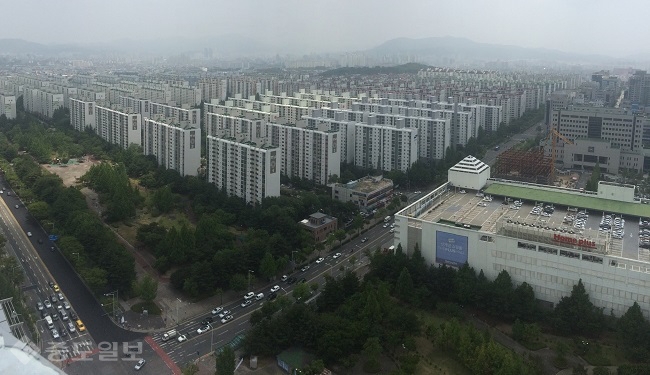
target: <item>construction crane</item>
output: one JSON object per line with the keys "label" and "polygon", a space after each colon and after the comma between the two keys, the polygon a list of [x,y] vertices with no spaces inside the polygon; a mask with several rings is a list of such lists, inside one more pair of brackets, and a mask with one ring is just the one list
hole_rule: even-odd
{"label": "construction crane", "polygon": [[549,132],[549,136],[547,138],[551,140],[551,171],[550,182],[552,185],[555,181],[555,171],[556,151],[556,147],[558,138],[569,144],[574,144],[573,142],[558,132],[555,128],[551,128]]}

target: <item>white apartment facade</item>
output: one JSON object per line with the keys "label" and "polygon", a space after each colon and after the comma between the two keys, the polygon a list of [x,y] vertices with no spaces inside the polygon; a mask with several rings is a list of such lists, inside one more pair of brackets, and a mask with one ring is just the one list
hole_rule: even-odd
{"label": "white apartment facade", "polygon": [[96,132],[95,108],[96,106],[95,102],[71,98],[69,102],[70,104],[70,121],[71,127],[78,131],[82,132],[89,128]]}
{"label": "white apartment facade", "polygon": [[14,94],[9,92],[0,91],[0,116],[4,115],[8,119],[16,119],[16,98]]}
{"label": "white apartment facade", "polygon": [[334,130],[328,130],[325,125],[317,126],[309,126],[305,120],[301,120],[298,125],[266,124],[268,140],[270,144],[279,146],[281,171],[284,175],[309,180],[321,185],[327,185],[332,176],[340,177],[341,152],[340,140],[341,136],[339,132]]}
{"label": "white apartment facade", "polygon": [[413,163],[418,160],[418,130],[411,128],[396,128],[388,126],[383,126],[363,124],[355,124],[355,165],[364,168],[386,171],[399,170],[403,172],[407,171]]}
{"label": "white apartment facade", "polygon": [[142,140],[143,152],[146,155],[154,155],[161,166],[178,171],[180,175],[184,176],[188,175],[192,176],[196,176],[200,167],[201,133],[201,129],[186,123],[175,122],[174,119],[157,119],[145,118],[142,132],[143,136]]}
{"label": "white apartment facade", "polygon": [[208,164],[207,181],[224,190],[228,195],[242,197],[246,202],[254,205],[260,203],[264,198],[280,196],[280,172],[279,161],[281,152],[277,146],[271,146],[263,143],[247,142],[240,142],[235,138],[208,135],[207,139],[208,149],[207,148]]}
{"label": "white apartment facade", "polygon": [[142,118],[140,114],[116,107],[113,108],[101,105],[95,105],[95,124],[96,122],[95,132],[106,141],[110,143],[119,145],[124,149],[128,148],[131,144],[141,145]]}

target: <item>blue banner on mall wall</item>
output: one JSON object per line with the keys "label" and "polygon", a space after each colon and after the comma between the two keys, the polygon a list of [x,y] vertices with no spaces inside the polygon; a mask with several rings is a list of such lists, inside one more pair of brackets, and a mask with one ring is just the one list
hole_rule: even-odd
{"label": "blue banner on mall wall", "polygon": [[448,266],[460,267],[467,262],[468,256],[468,237],[440,231],[436,231],[436,263],[450,265]]}

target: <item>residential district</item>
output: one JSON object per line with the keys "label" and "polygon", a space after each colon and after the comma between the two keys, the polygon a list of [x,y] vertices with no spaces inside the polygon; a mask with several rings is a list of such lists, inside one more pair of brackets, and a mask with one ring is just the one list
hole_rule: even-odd
{"label": "residential district", "polygon": [[[13,360],[6,359],[6,373],[18,373],[27,362],[35,373],[120,373],[135,370],[179,374],[183,371],[214,371],[214,353],[235,349],[237,367],[252,373],[270,357],[276,371],[290,373],[299,368],[312,373],[366,373],[343,353],[326,356],[299,339],[270,353],[242,343],[261,323],[253,311],[259,309],[269,321],[277,311],[264,311],[279,295],[322,308],[329,283],[344,280],[350,270],[361,276],[380,274],[379,257],[420,257],[426,268],[461,271],[468,267],[492,283],[507,271],[511,287],[528,284],[541,314],[552,314],[581,287],[596,313],[619,320],[635,305],[642,319],[650,317],[650,200],[646,178],[650,165],[650,75],[640,70],[581,72],[553,70],[537,73],[433,67],[423,67],[415,73],[338,76],[322,76],[313,71],[169,73],[104,71],[80,64],[65,66],[26,66],[0,72],[0,116],[4,143],[17,145],[15,158],[2,163],[2,230],[8,255],[20,259],[4,272],[21,271],[27,276],[17,284],[20,294],[7,295],[0,305],[0,332]],[[94,289],[87,271],[77,273],[80,254],[90,250],[67,251],[62,237],[74,236],[56,212],[57,203],[35,179],[24,180],[25,160],[37,160],[37,144],[18,137],[16,133],[28,134],[27,121],[47,129],[50,138],[63,131],[59,119],[80,136],[98,137],[116,149],[134,150],[182,178],[200,180],[251,210],[261,209],[269,199],[308,194],[297,183],[325,192],[331,200],[353,208],[341,216],[317,203],[297,222],[313,245],[308,253],[293,251],[268,276],[258,269],[243,270],[243,286],[192,297],[187,296],[188,286],[160,297],[162,313],[156,320],[147,310],[128,315],[127,289],[109,283]],[[169,277],[156,259],[146,259],[136,249],[148,240],[138,234],[138,243],[126,244],[140,275],[149,274],[158,282],[169,284]],[[49,173],[98,158],[85,153],[39,162]],[[434,298],[467,310],[470,322],[489,312],[477,299]],[[421,166],[447,166],[425,186],[413,178],[413,171]],[[400,341],[396,348],[381,344],[395,363],[414,348]],[[561,370],[567,349],[540,366],[544,373]],[[535,352],[507,337],[496,341],[520,354]],[[354,349],[372,363],[371,343]],[[93,187],[92,179],[75,175],[76,184]],[[587,341],[595,332],[568,330]],[[47,213],[36,213],[35,201],[46,202]],[[583,350],[576,366],[592,364]],[[430,306],[403,299],[415,309]],[[95,200],[96,215],[102,215],[102,202]],[[410,270],[416,290],[422,281]],[[232,215],[225,203],[218,215]],[[315,285],[303,295],[300,284]],[[404,277],[398,268],[397,291]],[[364,171],[350,178],[350,170]],[[95,268],[102,275],[113,271]]]}

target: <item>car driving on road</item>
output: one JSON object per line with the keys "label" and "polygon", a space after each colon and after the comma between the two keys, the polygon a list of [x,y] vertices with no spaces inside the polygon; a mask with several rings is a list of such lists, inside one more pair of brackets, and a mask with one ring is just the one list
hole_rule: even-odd
{"label": "car driving on road", "polygon": [[241,307],[244,308],[252,304],[252,300],[247,300],[245,301],[241,304]]}
{"label": "car driving on road", "polygon": [[183,342],[187,340],[187,336],[185,335],[180,335],[177,339],[177,340],[179,343]]}
{"label": "car driving on road", "polygon": [[225,310],[223,311],[218,315],[220,319],[221,318],[222,318],[230,314],[230,311],[229,310]]}
{"label": "car driving on road", "polygon": [[271,293],[277,292],[280,288],[279,285],[276,285],[274,286],[270,289]]}
{"label": "car driving on road", "polygon": [[305,265],[305,266],[301,268],[302,273],[303,272],[307,271],[310,267],[309,265]]}
{"label": "car driving on road", "polygon": [[205,324],[207,325],[201,326],[201,327],[197,329],[196,333],[199,334],[205,333],[211,329],[211,326],[209,324]]}
{"label": "car driving on road", "polygon": [[223,309],[222,307],[217,307],[215,308],[211,311],[212,315],[216,315],[220,313]]}
{"label": "car driving on road", "polygon": [[316,262],[318,264],[322,263],[324,260],[325,259],[321,257],[317,259]]}
{"label": "car driving on road", "polygon": [[146,363],[145,359],[140,359],[136,365],[135,365],[134,369],[137,371],[141,369]]}
{"label": "car driving on road", "polygon": [[233,319],[233,316],[231,315],[227,315],[229,316],[225,316],[222,320],[221,318],[221,323],[224,324],[228,322]]}

